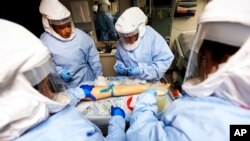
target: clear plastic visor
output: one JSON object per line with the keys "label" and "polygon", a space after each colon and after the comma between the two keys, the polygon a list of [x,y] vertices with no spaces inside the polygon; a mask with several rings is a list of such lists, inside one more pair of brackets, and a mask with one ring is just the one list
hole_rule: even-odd
{"label": "clear plastic visor", "polygon": [[31,70],[25,72],[24,75],[35,89],[37,89],[40,93],[49,98],[53,100],[57,95],[59,93],[66,93],[66,88],[63,82],[58,74],[56,73],[54,64],[53,63],[50,58],[46,62],[38,66]]}
{"label": "clear plastic visor", "polygon": [[189,78],[195,78],[199,79],[197,81],[201,82],[208,78],[210,74],[211,74],[217,71],[229,58],[231,56],[240,48],[238,47],[221,43],[213,41],[207,40],[203,40],[203,42],[198,52],[198,53],[193,52],[193,55],[190,61],[192,61],[191,64],[191,69],[188,71],[192,70],[192,73]]}
{"label": "clear plastic visor", "polygon": [[119,36],[122,37],[130,37],[135,35],[139,33],[139,30],[137,28],[135,31],[128,33],[119,33]]}
{"label": "clear plastic visor", "polygon": [[214,23],[210,22],[212,23],[207,23],[203,24],[198,27],[198,31],[194,41],[191,54],[190,54],[188,66],[186,72],[184,81],[187,81],[191,79],[195,79],[192,82],[196,84],[203,81],[209,77],[209,75],[217,71],[228,59],[231,56],[238,51],[238,50],[250,35],[250,28],[244,25],[237,23],[228,23],[222,22]]}
{"label": "clear plastic visor", "polygon": [[61,20],[49,20],[50,22],[50,24],[57,25],[61,25],[71,22],[71,18],[69,17]]}

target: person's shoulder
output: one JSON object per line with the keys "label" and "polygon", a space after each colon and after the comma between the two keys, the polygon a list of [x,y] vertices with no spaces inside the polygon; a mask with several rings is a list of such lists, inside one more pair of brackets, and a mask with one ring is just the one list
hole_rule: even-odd
{"label": "person's shoulder", "polygon": [[50,36],[52,35],[48,34],[50,33],[44,32],[40,35],[40,40],[45,41],[53,38]]}
{"label": "person's shoulder", "polygon": [[50,35],[46,32],[43,32],[40,36],[40,37],[44,37]]}
{"label": "person's shoulder", "polygon": [[150,36],[150,38],[160,41],[165,41],[165,40],[161,34],[156,31],[153,27],[147,25],[146,27],[146,31],[148,34],[146,35]]}
{"label": "person's shoulder", "polygon": [[123,44],[121,40],[118,40],[116,44],[116,48],[124,48],[122,47],[123,45]]}
{"label": "person's shoulder", "polygon": [[78,34],[82,36],[83,37],[90,37],[86,32],[78,28],[75,28],[76,35],[77,34]]}
{"label": "person's shoulder", "polygon": [[85,32],[84,31],[80,29],[75,27],[75,32],[77,33],[84,34]]}
{"label": "person's shoulder", "polygon": [[160,34],[152,27],[148,25],[146,25],[146,32],[150,32],[150,34],[158,34],[156,35]]}

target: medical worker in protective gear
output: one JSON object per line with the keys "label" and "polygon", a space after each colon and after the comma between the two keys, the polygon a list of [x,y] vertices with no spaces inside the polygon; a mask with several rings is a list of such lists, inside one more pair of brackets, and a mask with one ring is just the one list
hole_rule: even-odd
{"label": "medical worker in protective gear", "polygon": [[69,105],[70,101],[69,96],[61,86],[62,79],[56,79],[53,71],[55,67],[51,60],[50,55],[48,50],[38,38],[22,26],[6,20],[0,19],[0,42],[2,43],[1,47],[0,58],[2,67],[0,73],[1,73],[0,78],[0,108],[0,130],[0,141],[7,141],[11,140],[22,141],[34,140],[39,141],[77,141],[96,140],[101,141],[114,140],[125,141],[125,134],[124,130],[125,126],[125,115],[122,109],[118,107],[111,107],[111,117],[108,136],[105,138],[98,127],[85,118],[81,112],[73,106]]}
{"label": "medical worker in protective gear", "polygon": [[132,7],[124,11],[116,22],[115,27],[120,37],[120,40],[117,46],[116,55],[116,62],[114,68],[117,74],[121,76],[133,76],[140,79],[152,81],[157,81],[161,79],[164,75],[167,70],[170,66],[174,58],[173,54],[170,49],[163,37],[158,33],[151,27],[146,25],[147,21],[147,17],[140,8],[136,7]]}
{"label": "medical worker in protective gear", "polygon": [[42,0],[40,4],[39,10],[42,15],[42,20],[45,31],[40,37],[42,41],[49,49],[53,60],[56,65],[57,71],[66,84],[70,87],[76,87],[81,83],[85,81],[93,81],[99,76],[103,75],[99,54],[91,37],[80,29],[74,27],[70,12],[57,0]]}
{"label": "medical worker in protective gear", "polygon": [[[126,132],[128,141],[142,140],[145,141],[202,141],[229,141],[230,133],[230,125],[250,125],[250,80],[250,76],[249,72],[250,66],[250,17],[249,0],[212,0],[206,6],[198,21],[198,26],[196,35],[193,46],[193,50],[197,53],[191,53],[191,58],[188,66],[185,80],[183,84],[183,89],[186,93],[183,97],[174,101],[163,114],[160,121],[155,117],[157,111],[156,100],[155,96],[156,92],[152,89],[140,95],[134,108],[129,129]],[[198,69],[192,69],[192,64],[196,64]],[[194,73],[188,70],[196,70]]]}
{"label": "medical worker in protective gear", "polygon": [[118,38],[117,32],[116,32],[113,20],[113,16],[112,16],[110,11],[109,10],[110,2],[107,0],[106,0],[98,2],[100,3],[99,5],[97,14],[95,16],[95,24],[97,36],[98,40],[102,41],[117,40]]}
{"label": "medical worker in protective gear", "polygon": [[98,1],[94,1],[94,3],[92,7],[94,14],[96,14],[98,10],[98,5],[99,5]]}

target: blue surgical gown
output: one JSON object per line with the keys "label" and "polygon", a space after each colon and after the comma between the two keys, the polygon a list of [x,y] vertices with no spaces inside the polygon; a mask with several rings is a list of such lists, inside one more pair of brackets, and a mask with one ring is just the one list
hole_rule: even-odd
{"label": "blue surgical gown", "polygon": [[165,73],[172,63],[174,56],[172,52],[163,37],[152,28],[150,26],[146,26],[146,31],[140,42],[138,46],[135,50],[131,51],[127,51],[123,46],[122,41],[119,42],[117,46],[116,55],[116,62],[114,68],[115,70],[117,65],[121,64],[124,66],[128,68],[133,67],[137,67],[141,70],[140,75],[137,77],[144,80],[155,81],[157,81],[161,79],[164,75]]}
{"label": "blue surgical gown", "polygon": [[79,112],[76,108],[69,106],[67,107],[61,111],[53,115],[46,120],[42,122],[25,133],[20,137],[15,140],[16,141],[33,141],[31,140],[40,141],[126,141],[125,128],[125,119],[120,116],[115,116],[111,117],[111,119],[109,123],[109,130],[108,134],[105,138],[99,128],[84,117],[82,113]]}
{"label": "blue surgical gown", "polygon": [[97,12],[95,19],[95,23],[97,35],[98,40],[104,41],[111,40],[117,40],[118,38],[118,36],[116,32],[114,24],[112,19],[107,14],[109,13],[103,12]]}
{"label": "blue surgical gown", "polygon": [[42,41],[48,48],[51,54],[53,61],[55,62],[57,71],[60,72],[60,70],[64,69],[70,73],[73,77],[73,81],[69,82],[64,82],[70,87],[75,87],[79,85],[81,83],[85,81],[91,81],[95,80],[97,76],[99,76],[103,75],[99,54],[91,37],[79,29],[75,28],[76,35],[72,40],[68,41],[62,41],[49,34],[46,32],[43,33],[40,38]]}
{"label": "blue surgical gown", "polygon": [[202,141],[229,141],[229,137],[230,125],[235,124],[250,124],[250,111],[236,106],[224,100],[214,96],[208,97],[201,97],[201,98],[185,96],[184,97],[174,101],[170,106],[163,114],[159,121],[156,117],[157,110],[156,103],[155,95],[145,94],[140,96],[138,102],[135,107],[131,119],[130,127],[127,131],[127,140],[130,141]]}

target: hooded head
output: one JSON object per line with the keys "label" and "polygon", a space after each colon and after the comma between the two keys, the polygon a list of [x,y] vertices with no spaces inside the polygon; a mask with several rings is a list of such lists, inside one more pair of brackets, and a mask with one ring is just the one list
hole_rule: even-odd
{"label": "hooded head", "polygon": [[110,6],[111,5],[109,1],[110,0],[99,0],[99,4],[104,4]]}
{"label": "hooded head", "polygon": [[[59,94],[57,96],[53,96],[48,83],[51,84],[48,76],[54,68],[50,58],[49,51],[37,37],[23,27],[14,23],[0,19],[0,37],[1,47],[0,58],[1,62],[0,77],[0,92],[1,98],[0,107],[0,117],[1,121],[0,128],[5,130],[0,131],[0,140],[12,140],[19,136],[27,130],[46,119],[49,115],[49,113],[53,113],[59,111],[69,103],[68,96]],[[59,102],[56,98],[60,98]],[[34,88],[36,85],[38,89]]]}
{"label": "hooded head", "polygon": [[75,29],[73,21],[71,17],[71,14],[69,10],[57,0],[41,0],[39,10],[42,15],[42,20],[45,31],[57,38],[61,40],[66,41],[71,40],[75,35]]}
{"label": "hooded head", "polygon": [[[146,29],[147,17],[141,9],[137,7],[131,7],[124,11],[120,17],[118,19],[115,25],[115,27],[120,37],[122,42],[125,49],[130,50],[134,50],[138,45],[145,32]],[[134,38],[135,37],[137,38]]]}
{"label": "hooded head", "polygon": [[195,38],[193,43],[192,52],[190,56],[184,82],[182,87],[189,95],[196,96],[208,96],[214,94],[222,98],[230,101],[239,106],[250,108],[250,96],[248,95],[250,92],[249,88],[250,84],[249,80],[250,76],[248,72],[250,71],[250,64],[248,60],[250,51],[249,49],[250,43],[249,39],[250,35],[250,10],[248,6],[250,2],[249,0],[211,0],[206,6],[198,21],[198,26]]}
{"label": "hooded head", "polygon": [[98,11],[103,12],[109,12],[110,5],[111,5],[109,1],[110,0],[100,0],[99,3]]}

